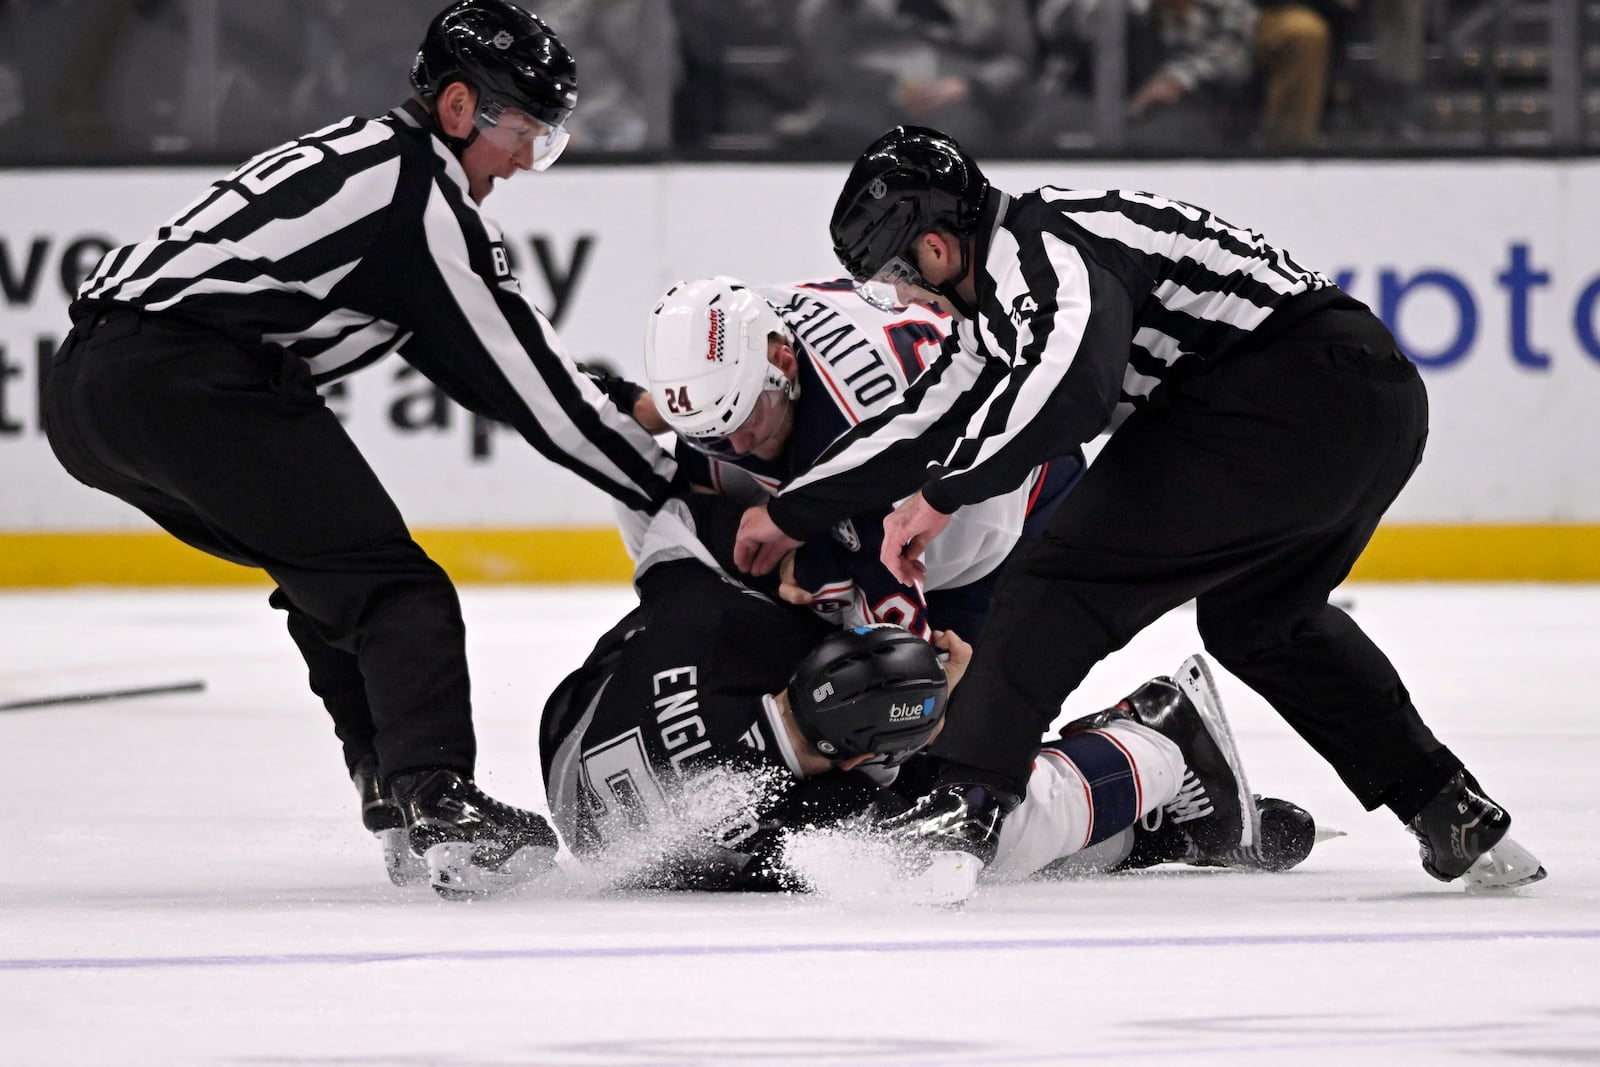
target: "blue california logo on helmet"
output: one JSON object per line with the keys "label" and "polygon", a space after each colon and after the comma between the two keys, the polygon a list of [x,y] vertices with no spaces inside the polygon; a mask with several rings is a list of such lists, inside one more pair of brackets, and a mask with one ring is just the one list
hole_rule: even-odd
{"label": "blue california logo on helmet", "polygon": [[821,753],[840,761],[871,753],[879,763],[894,767],[929,744],[942,720],[947,698],[947,681],[935,647],[893,623],[851,627],[828,636],[797,664],[788,689],[791,711],[802,735]]}

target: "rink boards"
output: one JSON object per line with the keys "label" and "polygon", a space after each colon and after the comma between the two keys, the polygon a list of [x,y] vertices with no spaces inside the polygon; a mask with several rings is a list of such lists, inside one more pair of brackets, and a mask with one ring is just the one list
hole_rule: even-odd
{"label": "rink boards", "polygon": [[[1583,235],[1600,231],[1599,161],[1455,161],[1430,163],[1196,163],[1004,164],[989,168],[996,185],[1015,191],[1046,184],[1147,189],[1203,205],[1262,234],[1376,309],[1424,371],[1433,408],[1428,456],[1356,570],[1365,579],[1600,580],[1600,361],[1600,266]],[[564,166],[505,185],[485,206],[502,227],[526,293],[552,317],[576,359],[606,359],[626,374],[641,375],[643,319],[661,291],[678,278],[725,272],[756,282],[835,275],[825,223],[845,167],[724,165],[592,168]],[[77,485],[55,465],[39,425],[37,394],[41,370],[66,329],[67,294],[107,247],[143,236],[190,200],[216,172],[196,169],[14,172],[0,175],[0,563],[0,585],[255,581],[256,576],[172,545],[130,508]],[[391,359],[351,379],[330,399],[430,551],[459,579],[471,581],[609,580],[627,573],[606,497],[535,454],[513,434],[458,410],[400,361]]]}

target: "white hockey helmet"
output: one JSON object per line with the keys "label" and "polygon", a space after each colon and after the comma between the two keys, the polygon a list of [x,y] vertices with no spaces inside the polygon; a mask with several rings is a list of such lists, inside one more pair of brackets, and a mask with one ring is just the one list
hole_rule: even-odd
{"label": "white hockey helmet", "polygon": [[758,293],[732,277],[718,277],[681,282],[669,289],[652,311],[646,337],[645,358],[648,386],[659,412],[674,431],[693,442],[720,440],[735,432],[751,416],[763,391],[771,388],[792,399],[795,390],[783,372],[768,360],[768,337],[775,333],[789,339],[790,332],[771,305]]}

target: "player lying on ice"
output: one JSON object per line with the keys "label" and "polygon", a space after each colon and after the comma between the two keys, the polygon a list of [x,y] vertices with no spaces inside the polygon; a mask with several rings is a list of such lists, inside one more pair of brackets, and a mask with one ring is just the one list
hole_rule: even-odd
{"label": "player lying on ice", "polygon": [[[636,582],[641,603],[599,641],[586,663],[561,683],[544,710],[540,739],[542,770],[554,822],[577,858],[605,863],[627,853],[626,875],[611,882],[631,887],[754,890],[803,887],[784,863],[789,831],[859,819],[878,825],[905,811],[933,777],[932,759],[918,755],[943,726],[946,697],[970,659],[971,647],[953,632],[935,636],[947,662],[928,643],[895,626],[831,629],[813,614],[735,583],[694,538],[670,527],[713,506],[703,500],[664,508],[644,542]],[[1205,662],[1191,656],[1172,677],[1153,678],[1117,705],[1070,724],[1040,746],[1025,800],[1005,823],[984,874],[997,879],[1025,878],[1090,849],[1099,870],[1171,861],[1285,870],[1307,857],[1316,835],[1310,815],[1286,801],[1252,797]],[[963,853],[958,855],[955,899],[970,891],[979,865]]]}

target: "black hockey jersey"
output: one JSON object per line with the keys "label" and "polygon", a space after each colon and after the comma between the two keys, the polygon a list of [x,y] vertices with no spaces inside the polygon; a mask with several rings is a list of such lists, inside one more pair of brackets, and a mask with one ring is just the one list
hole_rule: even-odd
{"label": "black hockey jersey", "polygon": [[794,822],[797,806],[813,806],[823,793],[863,807],[875,789],[863,776],[832,774],[805,780],[772,703],[762,698],[785,689],[796,661],[830,630],[811,614],[753,593],[692,560],[655,565],[637,580],[641,604],[599,642],[584,666],[564,681],[544,708],[540,738],[542,772],[554,821],[568,845],[579,858],[623,855],[628,885],[673,888],[768,888],[771,875],[762,865],[781,827]]}

